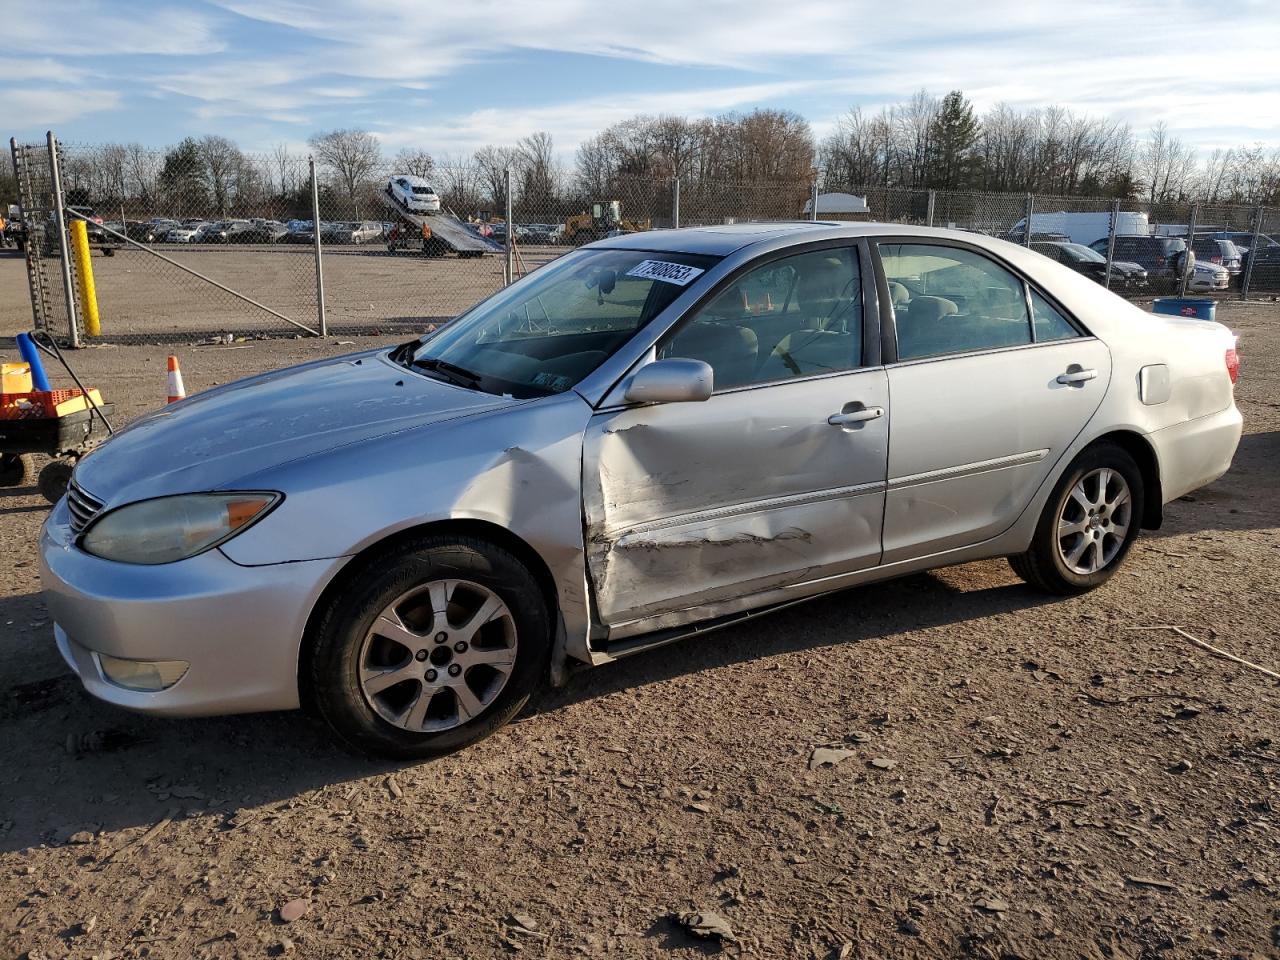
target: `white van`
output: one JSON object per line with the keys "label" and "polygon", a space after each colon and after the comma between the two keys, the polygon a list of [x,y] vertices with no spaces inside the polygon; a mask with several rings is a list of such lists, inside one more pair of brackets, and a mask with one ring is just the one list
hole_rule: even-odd
{"label": "white van", "polygon": [[[1071,242],[1087,245],[1109,236],[1111,221],[1111,212],[1044,212],[1032,211],[1031,228],[1034,240],[1035,235],[1054,234],[1068,237]],[[1118,236],[1148,236],[1152,233],[1147,213],[1121,211],[1117,217],[1116,232]],[[1023,217],[1010,230],[1009,237],[1021,239],[1027,221]]]}

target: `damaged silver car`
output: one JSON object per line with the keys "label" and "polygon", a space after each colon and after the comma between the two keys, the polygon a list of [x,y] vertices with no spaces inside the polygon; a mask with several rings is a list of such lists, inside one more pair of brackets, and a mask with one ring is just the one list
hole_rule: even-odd
{"label": "damaged silver car", "polygon": [[1238,367],[1233,336],[1218,324],[1150,315],[1031,250],[972,234],[884,224],[749,224],[619,236],[571,252],[494,295],[439,331],[404,345],[314,362],[220,387],[142,418],[81,461],[42,533],[42,575],[59,649],[91,694],[129,709],[176,716],[311,707],[352,747],[398,757],[433,755],[478,740],[507,722],[541,683],[561,681],[571,664],[600,664],[833,590],[945,565],[1004,555],[1031,585],[1063,595],[1093,589],[1114,574],[1141,528],[1159,526],[1163,504],[1215,479],[1229,467],[1242,428],[1232,391]]}

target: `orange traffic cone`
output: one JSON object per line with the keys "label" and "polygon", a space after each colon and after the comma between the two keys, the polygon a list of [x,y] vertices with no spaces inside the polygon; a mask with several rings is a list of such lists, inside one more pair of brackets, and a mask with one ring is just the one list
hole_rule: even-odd
{"label": "orange traffic cone", "polygon": [[172,403],[185,398],[186,394],[178,360],[175,355],[169,355],[167,363],[168,395],[167,402]]}

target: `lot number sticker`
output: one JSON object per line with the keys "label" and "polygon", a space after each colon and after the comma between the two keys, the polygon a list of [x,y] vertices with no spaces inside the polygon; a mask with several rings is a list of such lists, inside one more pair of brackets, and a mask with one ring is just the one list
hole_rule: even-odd
{"label": "lot number sticker", "polygon": [[653,260],[645,260],[627,272],[627,276],[651,279],[683,286],[687,285],[704,271],[703,269],[676,263]]}

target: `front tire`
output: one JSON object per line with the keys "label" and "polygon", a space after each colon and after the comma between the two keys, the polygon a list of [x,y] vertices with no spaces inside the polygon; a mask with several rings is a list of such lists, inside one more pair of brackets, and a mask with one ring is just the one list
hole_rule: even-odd
{"label": "front tire", "polygon": [[418,538],[388,549],[365,563],[332,599],[322,614],[304,668],[314,706],[340,739],[355,750],[397,759],[427,758],[448,753],[483,739],[513,719],[547,675],[551,646],[551,618],[541,590],[529,570],[510,553],[488,542],[472,538],[431,536]]}
{"label": "front tire", "polygon": [[1102,442],[1085,449],[1071,464],[1055,486],[1037,526],[1031,546],[1026,552],[1008,558],[1015,573],[1029,584],[1047,592],[1063,595],[1081,594],[1104,584],[1121,565],[1138,533],[1143,513],[1145,490],[1141,472],[1129,452],[1114,443]]}

